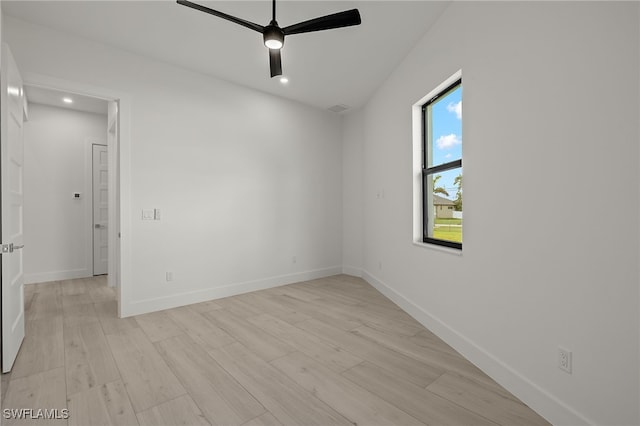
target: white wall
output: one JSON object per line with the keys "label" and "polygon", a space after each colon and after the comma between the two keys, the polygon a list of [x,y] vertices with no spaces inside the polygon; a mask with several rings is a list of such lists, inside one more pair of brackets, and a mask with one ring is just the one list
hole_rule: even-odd
{"label": "white wall", "polygon": [[[609,215],[610,201],[631,218],[638,218],[639,182],[639,68],[638,5],[633,3],[521,2],[454,2],[364,108],[363,200],[364,204],[362,275],[554,424],[630,425],[639,423],[639,325],[638,220]],[[463,72],[465,209],[464,248],[461,256],[412,244],[412,142],[411,105],[460,68]],[[557,347],[561,345],[573,351],[573,375],[568,375],[557,368]],[[344,217],[357,216],[358,206],[345,203]],[[345,186],[356,187],[361,177],[345,174]],[[581,213],[565,219],[553,205]],[[344,169],[349,170],[349,157],[357,170],[359,159],[345,155]],[[358,115],[345,119],[347,128],[362,119]],[[359,143],[357,134],[345,147]],[[386,198],[376,198],[381,187]]]}
{"label": "white wall", "polygon": [[[37,73],[126,93],[131,97],[131,147],[122,147],[124,155],[130,155],[130,163],[123,164],[131,180],[120,182],[131,196],[122,203],[133,207],[123,215],[123,226],[130,222],[132,231],[123,233],[123,271],[130,271],[130,283],[123,274],[123,315],[129,315],[339,272],[342,264],[341,220],[342,216],[342,176],[340,118],[334,114],[241,87],[89,41],[40,27],[5,16],[5,34],[23,74]],[[163,215],[161,221],[141,221],[141,211],[145,208],[160,208]],[[173,272],[174,282],[165,282],[166,271]]]}
{"label": "white wall", "polygon": [[[84,277],[93,275],[91,216],[92,212],[91,183],[91,158],[88,154],[91,143],[106,144],[107,118],[103,115],[29,103],[29,118],[24,127],[25,164],[24,171],[24,237],[25,241],[24,266],[25,282],[30,283]],[[75,192],[81,192],[81,199],[75,199],[71,196]]]}

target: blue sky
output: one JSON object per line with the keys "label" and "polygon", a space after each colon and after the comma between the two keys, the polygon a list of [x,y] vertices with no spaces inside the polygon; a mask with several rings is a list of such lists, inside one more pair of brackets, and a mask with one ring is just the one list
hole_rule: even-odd
{"label": "blue sky", "polygon": [[[432,111],[432,124],[431,133],[433,144],[431,156],[432,160],[432,165],[436,165],[456,160],[462,158],[462,88],[460,85],[456,90],[441,98],[431,105]],[[451,171],[437,173],[443,176],[438,182],[437,186],[443,186],[448,192],[451,199],[455,198],[456,189],[452,182],[460,172],[459,168]]]}

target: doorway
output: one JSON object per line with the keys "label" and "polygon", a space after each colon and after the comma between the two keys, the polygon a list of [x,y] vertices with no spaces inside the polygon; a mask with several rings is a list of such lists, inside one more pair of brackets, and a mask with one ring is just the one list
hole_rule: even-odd
{"label": "doorway", "polygon": [[[107,273],[108,246],[107,241],[108,198],[107,151],[108,135],[108,102],[74,93],[27,85],[25,89],[31,119],[25,124],[24,140],[26,165],[24,178],[25,196],[24,220],[25,226],[25,284],[40,283],[90,277]],[[94,145],[102,145],[102,152],[94,151]]]}
{"label": "doorway", "polygon": [[131,129],[131,98],[128,93],[75,81],[29,72],[24,79],[26,85],[78,94],[107,101],[108,105],[108,134],[107,138],[109,178],[109,192],[108,221],[110,225],[107,230],[109,255],[108,270],[107,281],[109,286],[116,288],[118,316],[123,318],[132,314],[130,284],[132,278],[130,237],[132,224],[130,215],[131,207],[131,193],[130,189],[131,175],[130,163]]}
{"label": "doorway", "polygon": [[[106,281],[110,287],[118,287],[120,274],[117,270],[120,263],[117,258],[119,251],[119,194],[118,181],[119,123],[118,101],[112,99],[67,89],[61,90],[53,85],[32,83],[28,81],[25,85],[28,102],[41,111],[48,109],[48,113],[55,110],[62,118],[71,117],[69,121],[55,120],[56,133],[67,132],[63,139],[75,139],[73,150],[74,161],[69,160],[67,169],[73,169],[75,174],[67,179],[62,176],[67,172],[64,167],[57,167],[49,172],[50,180],[65,180],[72,183],[68,186],[60,186],[54,191],[41,191],[44,198],[56,192],[54,201],[66,208],[73,208],[75,223],[70,225],[71,210],[62,215],[69,229],[58,232],[57,238],[49,238],[57,245],[55,250],[42,250],[35,262],[41,262],[44,257],[63,257],[59,253],[69,250],[68,257],[76,264],[67,263],[57,267],[48,266],[48,272],[29,276],[27,282],[31,283],[81,278],[106,274]],[[50,154],[61,155],[59,142]],[[53,222],[47,227],[55,228],[57,223]],[[32,244],[32,252],[36,251],[37,244]],[[41,238],[40,244],[45,244],[45,239]],[[77,127],[75,132],[69,129]]]}

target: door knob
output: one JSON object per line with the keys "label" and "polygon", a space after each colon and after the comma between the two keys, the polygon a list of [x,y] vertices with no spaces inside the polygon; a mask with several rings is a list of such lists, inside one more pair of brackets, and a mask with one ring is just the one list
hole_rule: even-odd
{"label": "door knob", "polygon": [[14,251],[15,250],[24,248],[24,244],[22,245],[15,245],[12,243],[8,243],[10,244],[2,244],[1,247],[1,252],[4,253],[13,253]]}

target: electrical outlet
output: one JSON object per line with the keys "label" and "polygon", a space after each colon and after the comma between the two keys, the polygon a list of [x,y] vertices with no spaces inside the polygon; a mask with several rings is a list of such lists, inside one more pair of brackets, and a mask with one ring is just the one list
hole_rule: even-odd
{"label": "electrical outlet", "polygon": [[166,274],[166,281],[169,282],[173,281],[173,272],[167,271]]}
{"label": "electrical outlet", "polygon": [[569,374],[573,373],[572,372],[572,352],[559,346],[558,351],[558,367]]}

